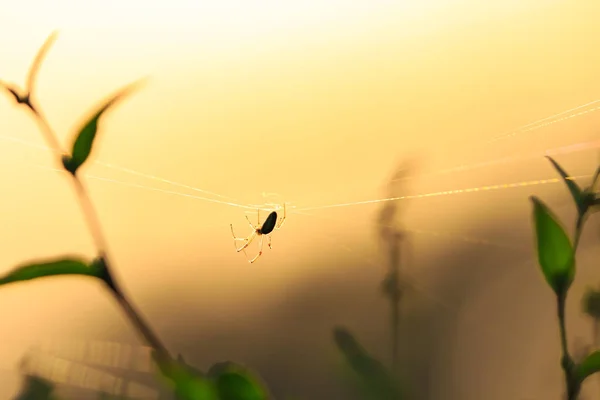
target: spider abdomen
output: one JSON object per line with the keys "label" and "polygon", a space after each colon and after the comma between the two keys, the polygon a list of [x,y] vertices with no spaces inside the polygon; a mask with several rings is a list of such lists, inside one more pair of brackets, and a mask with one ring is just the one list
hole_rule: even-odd
{"label": "spider abdomen", "polygon": [[258,231],[257,233],[267,235],[273,231],[276,225],[277,219],[277,212],[273,211],[268,216],[260,229],[260,233]]}

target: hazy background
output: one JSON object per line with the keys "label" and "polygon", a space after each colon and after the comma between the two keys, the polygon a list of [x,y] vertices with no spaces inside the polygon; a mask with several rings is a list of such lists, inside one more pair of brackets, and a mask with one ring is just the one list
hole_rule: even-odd
{"label": "hazy background", "polygon": [[[384,198],[386,182],[403,159],[414,158],[417,173],[530,153],[596,139],[600,113],[588,112],[484,146],[486,141],[526,124],[598,99],[600,90],[600,5],[595,1],[481,0],[361,1],[133,1],[1,1],[0,78],[22,84],[35,52],[54,28],[61,31],[38,76],[37,97],[52,125],[69,146],[81,119],[102,99],[133,80],[150,75],[149,83],[105,116],[95,159],[233,198],[243,204],[263,203],[262,192],[279,194],[268,201],[286,201],[301,208]],[[170,348],[200,367],[231,358],[256,368],[279,396],[298,394],[307,399],[335,399],[337,360],[330,329],[337,324],[347,325],[376,356],[389,360],[387,304],[378,289],[387,264],[377,239],[375,221],[381,203],[307,211],[311,216],[289,213],[285,228],[273,234],[273,248],[252,265],[234,251],[228,225],[247,233],[243,209],[91,178],[86,178],[113,253],[119,279]],[[413,231],[411,257],[402,267],[421,289],[409,294],[404,305],[403,354],[421,399],[559,399],[562,386],[554,305],[532,257],[529,194],[541,196],[566,220],[575,218],[565,187],[557,183],[405,200],[402,224]],[[42,168],[55,165],[31,117],[4,95],[0,100],[1,271],[30,259],[67,254],[95,255],[70,183],[61,174]],[[21,354],[40,340],[105,339],[134,342],[135,336],[119,310],[98,284],[80,279],[51,279],[0,289],[0,336],[1,398],[9,398],[19,380],[13,370]],[[406,181],[402,192],[411,195],[557,177],[547,161],[541,157],[458,173],[424,176]],[[590,223],[582,242],[578,278],[571,298],[570,335],[590,340],[590,324],[578,313],[582,288],[597,281],[597,225]],[[127,183],[205,197],[211,196],[93,164],[86,167],[86,173]],[[592,174],[600,156],[591,150],[556,157],[572,175]],[[597,383],[589,383],[590,398],[600,398]]]}

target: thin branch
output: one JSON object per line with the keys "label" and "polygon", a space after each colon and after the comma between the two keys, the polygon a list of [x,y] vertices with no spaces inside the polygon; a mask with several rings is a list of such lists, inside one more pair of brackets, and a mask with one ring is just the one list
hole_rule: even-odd
{"label": "thin branch", "polygon": [[[106,276],[104,280],[107,285],[128,317],[145,340],[155,351],[158,358],[162,361],[170,361],[172,358],[166,348],[141,315],[132,305],[116,281],[112,271],[112,265],[108,256],[108,248],[97,213],[83,184],[79,177],[73,173],[72,177],[78,199],[85,219],[97,249],[104,264]],[[57,136],[41,112],[39,107],[35,106],[31,98],[31,93],[34,87],[35,79],[41,64],[49,48],[56,39],[57,32],[53,32],[47,39],[37,54],[31,67],[28,75],[25,94],[19,94],[17,90],[10,86],[0,82],[15,98],[18,103],[26,106],[33,114],[41,129],[42,133],[50,148],[59,156],[67,155],[60,143]]]}

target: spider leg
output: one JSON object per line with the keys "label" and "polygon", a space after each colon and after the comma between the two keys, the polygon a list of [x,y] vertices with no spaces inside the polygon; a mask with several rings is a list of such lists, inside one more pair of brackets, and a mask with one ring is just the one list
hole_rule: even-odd
{"label": "spider leg", "polygon": [[248,259],[249,263],[253,263],[262,255],[263,241],[263,236],[260,236],[259,241],[259,251],[258,253],[253,259],[249,260]]}
{"label": "spider leg", "polygon": [[234,232],[233,226],[234,225],[230,224],[231,231],[233,239],[236,240],[241,239],[237,237],[236,236]]}
{"label": "spider leg", "polygon": [[269,249],[273,250],[272,249],[272,238],[269,234],[267,237],[267,242]]}
{"label": "spider leg", "polygon": [[234,241],[244,241],[245,243],[242,247],[238,248],[239,247],[235,246],[237,252],[244,250],[254,239],[256,234],[256,231],[255,231],[247,237],[245,238],[241,238],[236,236],[233,229],[233,225],[231,223],[230,226],[232,234]]}
{"label": "spider leg", "polygon": [[[236,246],[236,251],[238,252],[243,251],[251,244],[256,237],[256,232],[254,232],[246,239],[245,240],[246,242],[242,247],[238,248]],[[261,239],[262,241],[262,238]]]}
{"label": "spider leg", "polygon": [[[256,231],[257,229],[252,223],[248,217],[249,216],[245,216],[247,220],[248,223],[253,230]],[[259,224],[260,226],[260,223]]]}
{"label": "spider leg", "polygon": [[276,229],[280,229],[283,225],[285,221],[286,217],[286,205],[284,202],[283,207],[283,215],[281,219],[277,224],[275,228]]}
{"label": "spider leg", "polygon": [[247,241],[249,237],[241,238],[243,237],[237,237],[234,232],[232,223],[231,225],[230,223],[231,232],[234,240],[237,241]]}

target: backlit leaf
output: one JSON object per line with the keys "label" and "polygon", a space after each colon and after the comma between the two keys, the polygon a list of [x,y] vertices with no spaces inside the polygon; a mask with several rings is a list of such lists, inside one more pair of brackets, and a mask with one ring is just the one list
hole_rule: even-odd
{"label": "backlit leaf", "polygon": [[0,285],[3,285],[45,277],[65,275],[79,275],[100,278],[101,274],[100,270],[79,259],[67,258],[53,260],[33,263],[20,266],[0,277]]}
{"label": "backlit leaf", "polygon": [[213,365],[207,374],[213,381],[218,392],[219,400],[266,400],[271,398],[265,386],[256,375],[247,369],[237,364],[230,362],[226,362]]}
{"label": "backlit leaf", "polygon": [[559,173],[567,186],[573,198],[577,208],[579,215],[582,215],[586,212],[587,206],[584,204],[582,196],[582,191],[578,184],[574,180],[570,179],[566,171],[551,157],[547,156],[547,157],[554,167]]}
{"label": "backlit leaf", "polygon": [[586,357],[580,364],[576,366],[575,372],[577,379],[581,382],[589,376],[598,372],[600,372],[600,351],[595,351]]}
{"label": "backlit leaf", "polygon": [[535,228],[535,234],[538,260],[545,278],[548,283],[557,295],[565,295],[574,278],[575,272],[575,260],[572,245],[570,240],[557,218],[542,201],[533,196],[529,198],[533,204],[533,220]]}
{"label": "backlit leaf", "polygon": [[73,175],[75,175],[77,171],[87,160],[91,153],[98,129],[100,119],[108,109],[120,99],[130,92],[134,89],[135,83],[122,89],[103,104],[84,125],[79,131],[72,148],[72,153],[63,157],[63,167]]}

